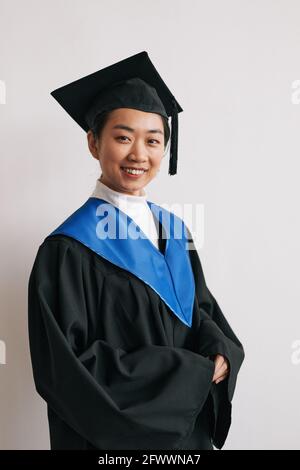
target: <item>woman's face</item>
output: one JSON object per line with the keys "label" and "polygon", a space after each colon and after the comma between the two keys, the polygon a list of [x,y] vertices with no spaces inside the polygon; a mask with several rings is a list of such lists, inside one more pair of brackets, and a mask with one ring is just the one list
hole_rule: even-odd
{"label": "woman's face", "polygon": [[[130,108],[117,108],[112,111],[102,131],[100,138],[95,140],[92,131],[88,131],[87,138],[90,151],[94,158],[98,159],[102,170],[101,181],[113,190],[132,195],[140,195],[144,194],[143,188],[155,177],[159,169],[164,153],[164,130],[162,118],[159,114],[142,111]],[[126,172],[125,168],[140,169],[146,170],[140,174],[130,174]]]}

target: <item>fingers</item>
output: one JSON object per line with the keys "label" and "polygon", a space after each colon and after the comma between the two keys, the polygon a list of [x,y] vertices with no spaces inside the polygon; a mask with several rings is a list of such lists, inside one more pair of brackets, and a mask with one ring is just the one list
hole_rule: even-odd
{"label": "fingers", "polygon": [[215,382],[217,384],[223,380],[228,376],[228,373],[225,373],[224,375],[218,378]]}
{"label": "fingers", "polygon": [[226,369],[226,364],[224,356],[217,354],[214,359],[215,365],[215,369],[214,373],[215,375],[220,371],[221,371],[223,367],[223,371],[225,366]]}
{"label": "fingers", "polygon": [[226,363],[224,362],[221,367],[217,370],[216,369],[213,377],[213,381],[214,381],[218,379],[224,375],[225,375],[228,370],[228,367]]}
{"label": "fingers", "polygon": [[218,354],[217,356],[216,354],[215,361],[215,371],[219,370],[222,365],[223,365],[225,361],[224,356]]}
{"label": "fingers", "polygon": [[227,359],[223,356],[218,354],[219,355],[216,355],[214,360],[215,362],[215,368],[214,375],[212,381],[218,383],[226,378],[228,374],[229,370],[229,364]]}

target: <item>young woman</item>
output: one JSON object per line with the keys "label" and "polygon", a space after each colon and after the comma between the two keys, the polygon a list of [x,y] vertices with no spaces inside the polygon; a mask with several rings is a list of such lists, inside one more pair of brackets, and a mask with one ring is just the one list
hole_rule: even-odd
{"label": "young woman", "polygon": [[[243,347],[225,318],[217,302],[206,285],[199,257],[188,229],[179,217],[147,199],[145,187],[157,174],[168,145],[171,141],[169,174],[175,174],[177,163],[177,114],[182,109],[161,79],[145,51],[124,60],[54,91],[52,95],[87,133],[88,146],[93,157],[99,161],[102,172],[90,197],[56,229],[48,235],[39,247],[29,280],[28,303],[29,336],[33,373],[37,391],[47,402],[51,449],[210,449],[223,447],[231,422],[231,404],[238,373],[244,358]],[[171,137],[168,121],[170,114],[172,118]],[[182,234],[178,238],[178,226]]]}

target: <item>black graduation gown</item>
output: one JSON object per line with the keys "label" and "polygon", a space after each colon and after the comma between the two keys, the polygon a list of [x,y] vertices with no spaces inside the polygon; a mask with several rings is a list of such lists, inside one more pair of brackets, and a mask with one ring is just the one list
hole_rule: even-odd
{"label": "black graduation gown", "polygon": [[[179,320],[154,290],[130,272],[111,263],[74,238],[59,234],[48,236],[39,247],[29,279],[28,290],[28,322],[31,359],[36,390],[47,403],[51,449],[213,449],[212,444],[220,450],[225,442],[231,422],[231,403],[239,370],[244,358],[243,347],[225,318],[217,302],[206,285],[199,257],[196,250],[189,250],[196,288],[191,329]],[[212,382],[215,367],[212,356],[219,353],[227,357],[230,364],[230,375],[217,385]],[[163,254],[165,245],[162,233],[163,229],[159,222],[159,249]]]}

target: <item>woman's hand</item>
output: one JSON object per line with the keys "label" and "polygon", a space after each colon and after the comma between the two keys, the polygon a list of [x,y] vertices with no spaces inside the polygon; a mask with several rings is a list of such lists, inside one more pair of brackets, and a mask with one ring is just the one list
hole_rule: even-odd
{"label": "woman's hand", "polygon": [[212,381],[213,382],[215,381],[216,384],[220,382],[226,378],[229,373],[229,363],[227,359],[223,356],[219,354],[216,355],[212,357],[215,363],[215,370],[214,375]]}

